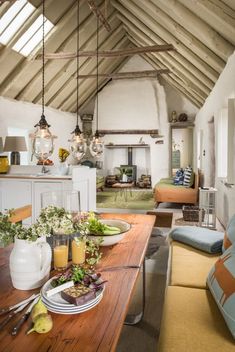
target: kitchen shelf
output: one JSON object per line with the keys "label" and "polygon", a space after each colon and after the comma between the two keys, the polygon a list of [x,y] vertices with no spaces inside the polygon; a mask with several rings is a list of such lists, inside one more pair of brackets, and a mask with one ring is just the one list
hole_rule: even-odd
{"label": "kitchen shelf", "polygon": [[150,145],[148,144],[106,144],[105,147],[109,149],[122,148],[150,148]]}

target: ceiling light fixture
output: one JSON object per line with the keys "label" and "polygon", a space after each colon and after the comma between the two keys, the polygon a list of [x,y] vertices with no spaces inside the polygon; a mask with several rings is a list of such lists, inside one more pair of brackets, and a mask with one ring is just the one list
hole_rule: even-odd
{"label": "ceiling light fixture", "polygon": [[45,21],[45,0],[43,0],[43,15],[42,20],[43,18],[42,27],[42,51],[43,55],[42,60],[42,113],[40,121],[35,125],[36,129],[34,133],[30,134],[30,138],[32,139],[32,153],[38,160],[42,161],[43,165],[42,172],[45,172],[44,163],[53,152],[54,148],[54,139],[58,137],[52,135],[49,129],[50,125],[47,122],[44,113],[45,104],[44,100],[45,90],[45,31],[44,27]]}
{"label": "ceiling light fixture", "polygon": [[[80,161],[85,154],[86,150],[86,144],[81,131],[78,124],[79,112],[79,57],[77,54],[76,67],[76,80],[77,84],[76,91],[77,96],[76,103],[76,111],[77,119],[76,126],[73,132],[72,133],[72,138],[68,141],[71,143],[70,148],[72,154],[74,158]],[[77,53],[79,52],[80,44],[80,36],[79,31],[80,17],[79,4],[79,0],[77,2]]]}
{"label": "ceiling light fixture", "polygon": [[96,56],[96,131],[91,142],[90,147],[90,151],[93,157],[98,158],[103,154],[103,142],[100,136],[98,129],[98,125],[99,105],[98,92],[99,84],[98,86],[99,80],[98,82],[99,76],[99,72],[98,68],[99,64],[99,57],[98,53],[99,43],[98,39],[99,37],[99,17],[97,16],[97,37]]}

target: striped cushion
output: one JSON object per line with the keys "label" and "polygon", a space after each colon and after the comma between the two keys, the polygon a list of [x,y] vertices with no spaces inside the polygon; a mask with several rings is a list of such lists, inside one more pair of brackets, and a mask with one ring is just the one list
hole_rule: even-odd
{"label": "striped cushion", "polygon": [[222,247],[223,252],[231,246],[235,241],[235,213],[230,220],[228,226],[227,225],[227,230],[225,232],[223,244],[223,249]]}
{"label": "striped cushion", "polygon": [[193,172],[192,167],[189,166],[185,168],[184,173],[184,178],[183,185],[186,187],[191,187],[192,183],[191,185],[191,179]]}
{"label": "striped cushion", "polygon": [[216,262],[212,268],[208,276],[207,281],[208,286],[218,306],[233,337],[235,338],[235,244],[233,244]]}

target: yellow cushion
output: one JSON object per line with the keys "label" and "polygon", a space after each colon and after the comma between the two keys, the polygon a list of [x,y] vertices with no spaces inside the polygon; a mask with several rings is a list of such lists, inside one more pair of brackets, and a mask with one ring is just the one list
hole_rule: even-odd
{"label": "yellow cushion", "polygon": [[182,286],[200,288],[206,288],[206,282],[207,276],[211,268],[219,256],[218,254],[210,254],[206,253],[184,244],[179,242],[173,241],[171,245],[171,261],[172,259],[171,268],[170,285],[177,286]]}
{"label": "yellow cushion", "polygon": [[214,352],[218,351],[227,352],[235,352],[235,346],[234,341],[214,300],[209,290],[198,289],[182,287],[168,286],[164,306],[163,317],[161,325],[160,335],[157,352]]}

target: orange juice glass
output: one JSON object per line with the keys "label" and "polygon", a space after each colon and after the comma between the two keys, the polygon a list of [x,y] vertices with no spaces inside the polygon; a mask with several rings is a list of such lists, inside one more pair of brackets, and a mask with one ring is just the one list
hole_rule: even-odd
{"label": "orange juice glass", "polygon": [[53,238],[53,248],[54,262],[54,266],[55,270],[64,270],[67,268],[68,262],[68,258],[69,240],[69,236],[67,235],[54,235]]}
{"label": "orange juice glass", "polygon": [[78,237],[74,237],[72,241],[72,263],[75,264],[83,264],[85,261],[85,256],[86,244],[84,239]]}

